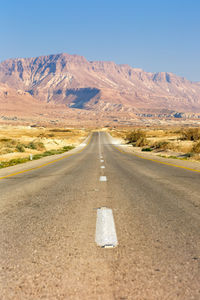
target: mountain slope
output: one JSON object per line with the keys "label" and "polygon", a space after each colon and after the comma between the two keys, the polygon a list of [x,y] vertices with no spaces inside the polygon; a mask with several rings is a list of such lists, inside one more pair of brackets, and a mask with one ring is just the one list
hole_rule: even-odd
{"label": "mountain slope", "polygon": [[59,119],[62,123],[69,115],[72,119],[73,115],[64,105],[47,104],[40,101],[32,96],[28,93],[21,90],[17,90],[12,88],[5,84],[0,83],[0,120],[23,124],[25,122],[31,122],[41,124],[54,124],[56,119]]}
{"label": "mountain slope", "polygon": [[0,82],[4,83],[13,88],[22,90],[27,92],[44,103],[64,104],[69,107],[89,110],[110,112],[114,111],[143,113],[148,112],[161,112],[163,109],[171,111],[182,112],[200,112],[200,84],[188,81],[171,73],[147,73],[140,69],[136,69],[126,65],[118,65],[113,62],[93,62],[87,61],[84,57],[70,54],[63,54],[43,56],[35,58],[19,59],[11,59],[0,63]]}
{"label": "mountain slope", "polygon": [[30,107],[31,109],[31,113],[33,116],[36,111],[37,111],[41,110],[44,105],[43,104],[41,108],[41,103],[36,99],[33,98],[29,93],[25,92],[22,90],[16,90],[10,87],[5,84],[0,84],[0,111],[2,115],[4,114],[8,116],[11,115],[11,116],[17,112],[21,112],[22,117],[23,116],[30,115]]}

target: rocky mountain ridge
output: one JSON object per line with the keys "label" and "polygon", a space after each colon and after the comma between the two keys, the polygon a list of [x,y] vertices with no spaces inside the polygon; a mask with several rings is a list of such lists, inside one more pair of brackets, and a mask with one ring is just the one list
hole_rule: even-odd
{"label": "rocky mountain ridge", "polygon": [[113,62],[87,61],[83,56],[63,54],[43,56],[35,58],[10,59],[0,63],[0,83],[5,84],[10,88],[26,93],[43,103],[51,103],[60,105],[64,105],[69,108],[87,110],[98,112],[117,112],[143,114],[150,113],[159,114],[163,109],[177,113],[200,113],[200,83],[196,83],[170,73],[150,73],[137,68],[133,68],[127,65],[118,65]]}

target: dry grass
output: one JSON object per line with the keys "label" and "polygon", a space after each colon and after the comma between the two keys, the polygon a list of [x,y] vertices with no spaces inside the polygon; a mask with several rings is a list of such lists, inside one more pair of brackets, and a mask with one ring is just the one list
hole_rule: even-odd
{"label": "dry grass", "polygon": [[127,129],[115,129],[110,131],[113,137],[122,138],[126,143],[130,143],[134,146],[139,147],[144,151],[159,152],[163,152],[166,156],[170,156],[172,154],[177,157],[183,155],[186,157],[191,157],[199,160],[200,148],[200,128],[187,128],[187,129],[179,127],[180,128],[159,128],[151,129],[147,128]]}
{"label": "dry grass", "polygon": [[193,154],[194,153],[196,153],[200,154],[200,141],[197,141],[199,142],[195,143],[192,149]]}
{"label": "dry grass", "polygon": [[188,128],[190,129],[186,129],[182,131],[182,139],[185,140],[196,141],[200,140],[200,129],[198,128]]}
{"label": "dry grass", "polygon": [[147,146],[148,144],[148,142],[146,138],[146,133],[143,131],[139,129],[138,130],[134,130],[128,133],[125,138],[127,142],[128,143],[133,145],[134,146],[140,147]]}
{"label": "dry grass", "polygon": [[27,126],[11,126],[7,125],[5,126],[0,126],[0,162],[4,161],[8,161],[12,159],[16,159],[28,157],[31,154],[36,155],[49,151],[55,150],[62,149],[67,146],[75,146],[81,143],[88,134],[88,130],[59,128],[34,128]]}

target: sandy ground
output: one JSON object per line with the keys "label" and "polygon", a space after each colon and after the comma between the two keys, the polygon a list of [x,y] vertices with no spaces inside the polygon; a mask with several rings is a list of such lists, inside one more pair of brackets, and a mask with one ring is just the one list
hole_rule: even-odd
{"label": "sandy ground", "polygon": [[[18,158],[26,157],[32,154],[38,154],[42,152],[50,150],[63,148],[65,146],[72,145],[76,146],[80,144],[85,138],[88,134],[88,131],[83,129],[76,129],[66,128],[62,129],[37,127],[33,128],[29,126],[18,126],[4,125],[0,127],[0,162]],[[31,143],[42,143],[45,147],[41,149],[34,149],[26,148],[27,145]],[[24,152],[19,152],[16,148],[17,144],[25,145]]]}
{"label": "sandy ground", "polygon": [[[146,136],[149,146],[138,147],[134,146],[134,148],[131,144],[127,144],[125,137],[129,130],[123,130],[119,131],[115,130],[108,131],[114,139],[113,138],[113,143],[123,146],[126,151],[154,157],[172,158],[174,159],[185,160],[189,161],[200,162],[200,154],[195,154],[191,157],[186,157],[188,152],[190,153],[195,143],[194,141],[185,140],[181,140],[181,133],[177,134],[176,130],[181,132],[184,129],[173,129],[170,131],[167,129],[154,130],[150,130],[146,129],[145,131],[147,136]],[[166,147],[166,149],[156,149],[150,152],[141,151],[144,148],[149,147],[154,144],[161,142],[165,142],[170,143]]]}

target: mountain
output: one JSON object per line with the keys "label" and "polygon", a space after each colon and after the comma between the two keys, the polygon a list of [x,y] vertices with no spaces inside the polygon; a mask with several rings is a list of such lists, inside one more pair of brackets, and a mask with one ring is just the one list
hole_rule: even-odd
{"label": "mountain", "polygon": [[34,124],[35,121],[40,122],[40,119],[43,118],[43,124],[47,120],[47,124],[52,119],[59,116],[59,111],[63,110],[63,106],[59,105],[52,105],[54,104],[48,105],[43,103],[29,94],[29,93],[22,90],[17,90],[12,88],[5,84],[0,83],[0,120],[7,121],[15,121],[15,123],[21,121],[29,120],[29,122],[32,120]]}
{"label": "mountain", "polygon": [[118,65],[112,62],[87,61],[83,56],[64,54],[43,56],[32,58],[10,59],[0,63],[0,83],[5,84],[10,88],[20,91],[26,96],[31,106],[33,99],[42,105],[47,104],[60,105],[67,108],[92,111],[98,113],[133,113],[139,115],[170,113],[176,114],[179,113],[200,113],[200,83],[196,83],[170,73],[163,72],[159,73],[151,73],[125,65]]}
{"label": "mountain", "polygon": [[[36,109],[36,111],[40,108],[41,110],[41,107],[40,102],[36,99],[35,99],[28,93],[22,90],[17,90],[12,88],[5,84],[0,84],[0,110],[1,114],[11,115],[18,110],[23,111],[22,115],[26,116],[29,112],[31,106],[32,112],[33,114]],[[24,109],[20,109],[20,107],[22,108]]]}

